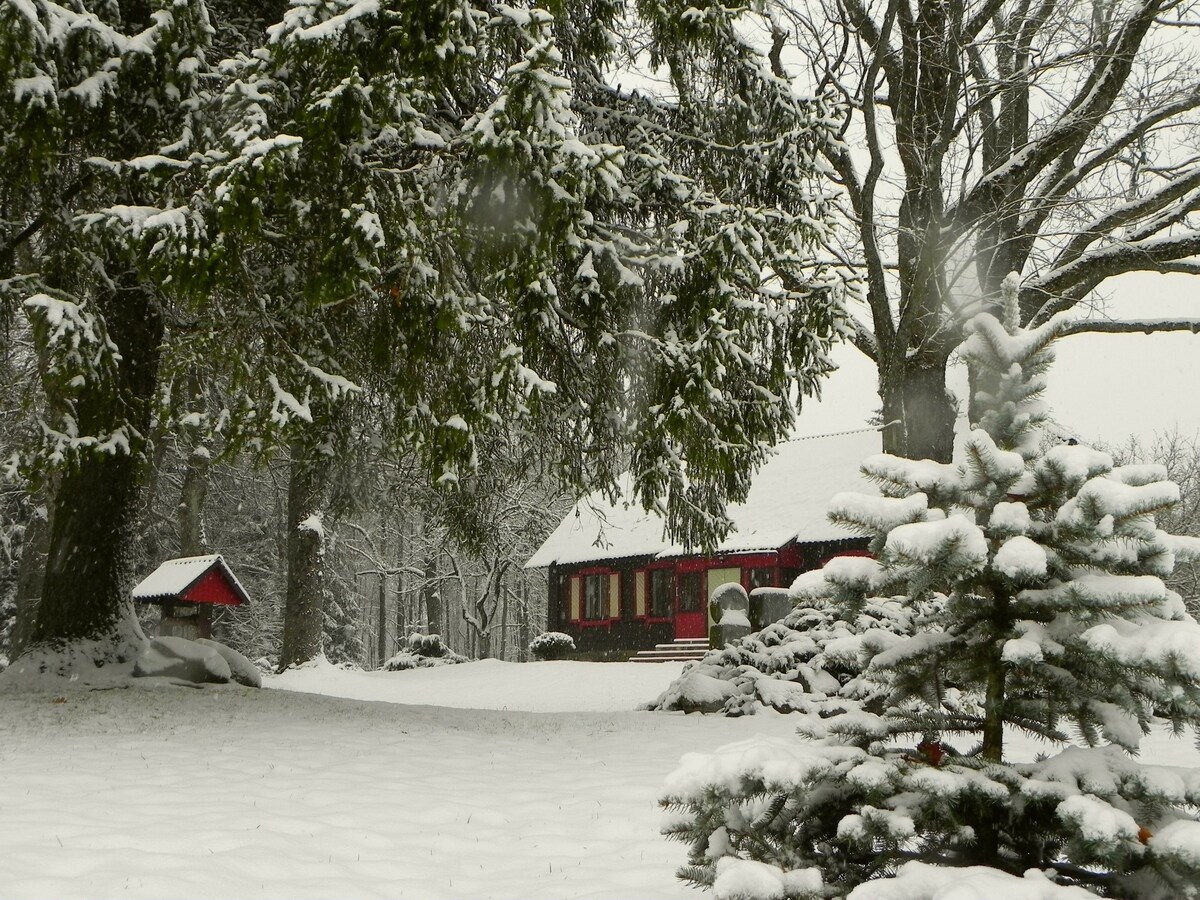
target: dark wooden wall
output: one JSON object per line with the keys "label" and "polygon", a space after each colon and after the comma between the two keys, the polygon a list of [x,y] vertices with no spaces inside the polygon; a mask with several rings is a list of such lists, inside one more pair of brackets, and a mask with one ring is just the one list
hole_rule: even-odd
{"label": "dark wooden wall", "polygon": [[[548,630],[569,634],[575,640],[577,651],[582,655],[602,655],[609,657],[623,653],[629,654],[674,640],[675,631],[673,619],[638,618],[635,614],[636,593],[635,572],[656,561],[652,556],[644,555],[611,560],[597,560],[568,565],[551,565],[548,579]],[[601,622],[571,622],[569,587],[571,577],[598,568],[620,574],[620,618]],[[865,553],[868,541],[864,537],[844,540],[786,546],[779,551],[780,587],[788,587],[797,574],[819,566],[836,554]],[[707,558],[712,568],[739,565],[744,554],[723,554]],[[677,563],[695,562],[698,556],[679,557]]]}

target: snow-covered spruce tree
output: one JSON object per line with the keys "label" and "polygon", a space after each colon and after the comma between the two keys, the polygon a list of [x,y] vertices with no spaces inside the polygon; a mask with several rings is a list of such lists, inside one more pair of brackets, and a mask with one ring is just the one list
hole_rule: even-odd
{"label": "snow-covered spruce tree", "polygon": [[[663,504],[673,531],[686,542],[709,542],[727,527],[722,505],[747,491],[751,472],[790,422],[793,377],[809,395],[828,366],[825,351],[843,327],[835,287],[808,265],[830,215],[816,160],[834,125],[828,102],[798,99],[739,34],[738,8],[669,2],[429,3],[302,0],[290,6],[262,49],[232,67],[221,161],[211,169],[207,211],[224,236],[213,263],[251,272],[257,304],[230,303],[229,314],[257,344],[242,381],[259,384],[251,430],[273,419],[286,429],[323,428],[317,399],[383,398],[386,441],[419,457],[429,478],[445,487],[468,491],[487,433],[514,428],[535,437],[550,466],[578,490],[611,489],[631,460],[640,501]],[[646,62],[670,69],[679,96],[669,102],[621,90],[605,74]],[[767,289],[769,275],[792,272],[793,293]],[[309,640],[282,661],[285,665],[319,649]],[[632,44],[648,49],[648,61],[631,58]]]}
{"label": "snow-covered spruce tree", "polygon": [[355,665],[361,665],[366,656],[366,649],[359,632],[359,624],[360,614],[353,604],[355,599],[350,593],[327,597],[323,609],[324,618],[323,627],[323,652],[328,661],[335,664],[349,663]]}
{"label": "snow-covered spruce tree", "polygon": [[184,212],[167,213],[203,129],[195,121],[210,28],[203,0],[138,3],[57,3],[35,0],[0,3],[0,214],[0,302],[22,310],[33,325],[45,400],[38,431],[43,443],[36,451],[6,459],[8,473],[25,475],[57,469],[46,571],[31,639],[44,645],[100,639],[89,652],[98,660],[126,655],[141,637],[126,594],[132,577],[130,547],[137,516],[143,465],[156,404],[168,313],[162,285],[146,277],[151,261],[167,254],[149,238],[156,231],[184,233],[192,226]]}
{"label": "snow-covered spruce tree", "polygon": [[[567,479],[584,490],[611,485],[631,454],[643,502],[664,501],[679,536],[701,542],[725,526],[720,503],[743,493],[763,448],[789,427],[792,376],[808,394],[828,367],[825,352],[842,325],[836,294],[805,265],[829,218],[815,157],[835,128],[827,103],[799,101],[739,35],[736,8],[671,2],[429,3],[302,0],[290,6],[259,48],[217,67],[204,50],[215,27],[218,47],[252,46],[222,30],[247,15],[208,17],[204,0],[65,4],[0,2],[0,145],[4,166],[0,285],[40,330],[52,416],[40,460],[64,469],[46,597],[34,637],[44,645],[100,639],[126,645],[128,553],[150,424],[223,434],[220,446],[258,451],[298,440],[308,457],[327,456],[339,426],[330,409],[369,392],[387,400],[389,427],[367,435],[418,455],[428,475],[445,486],[461,484],[478,460],[476,436],[514,423],[536,434]],[[638,34],[631,42],[671,70],[678,98],[667,102],[620,90],[604,77],[632,62],[620,36],[628,26]],[[228,403],[215,414],[182,408],[178,375],[219,383]],[[792,271],[793,293],[765,290],[766,275]],[[22,454],[17,469],[36,469],[34,454]]]}
{"label": "snow-covered spruce tree", "polygon": [[[839,562],[799,577],[796,592],[833,603],[851,621],[872,595],[941,604],[942,612],[917,633],[872,655],[865,671],[891,688],[885,708],[874,712],[844,697],[840,714],[805,719],[801,727],[817,744],[741,745],[687,758],[670,779],[664,805],[682,814],[668,832],[690,844],[690,865],[681,876],[716,888],[718,897],[888,897],[891,876],[928,885],[903,896],[928,898],[939,866],[994,869],[993,890],[1012,890],[1027,869],[1048,873],[1060,886],[1041,883],[1038,896],[1077,896],[1067,888],[1126,898],[1200,897],[1200,772],[1143,765],[1131,757],[1144,734],[1159,726],[1185,733],[1200,724],[1200,628],[1162,581],[1178,558],[1197,556],[1200,541],[1169,536],[1155,526],[1155,515],[1175,503],[1179,494],[1160,466],[1114,466],[1108,455],[1043,434],[1044,409],[1038,399],[1060,319],[1031,332],[1006,327],[986,314],[975,319],[962,352],[975,372],[982,414],[956,466],[877,455],[862,467],[882,488],[883,496],[838,495],[832,515],[870,535],[876,560],[856,560],[853,572]],[[1071,746],[1044,760],[1018,763],[1006,742],[1020,733]]]}

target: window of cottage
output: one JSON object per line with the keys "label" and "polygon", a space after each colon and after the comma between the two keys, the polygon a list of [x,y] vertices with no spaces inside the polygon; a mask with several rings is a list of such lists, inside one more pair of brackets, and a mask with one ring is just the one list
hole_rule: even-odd
{"label": "window of cottage", "polygon": [[670,617],[672,613],[674,580],[672,569],[654,569],[649,572],[650,582],[650,609],[649,614],[654,617]]}
{"label": "window of cottage", "polygon": [[583,580],[584,592],[584,618],[590,620],[608,619],[608,590],[609,578],[608,574],[586,575]]}
{"label": "window of cottage", "polygon": [[774,586],[774,569],[770,567],[757,567],[748,569],[748,581],[750,590],[761,587],[769,587]]}

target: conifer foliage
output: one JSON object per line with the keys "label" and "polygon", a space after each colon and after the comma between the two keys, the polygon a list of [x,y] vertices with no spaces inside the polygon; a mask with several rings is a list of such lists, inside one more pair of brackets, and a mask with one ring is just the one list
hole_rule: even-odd
{"label": "conifer foliage", "polygon": [[[817,156],[834,135],[835,108],[823,100],[802,100],[738,34],[739,8],[712,1],[698,7],[673,2],[413,3],[370,0],[296,0],[253,58],[241,60],[225,94],[230,120],[202,202],[226,235],[213,264],[240,267],[253,257],[259,305],[231,309],[264,342],[255,425],[316,415],[315,399],[375,386],[387,396],[397,443],[419,449],[433,479],[457,485],[477,467],[481,439],[503,422],[538,417],[554,425],[538,436],[560,458],[566,482],[609,489],[631,460],[639,501],[663,501],[674,532],[685,542],[707,543],[727,530],[722,503],[743,496],[764,449],[787,428],[791,377],[810,395],[828,368],[825,352],[844,326],[833,282],[812,269],[812,246],[826,236],[831,209]],[[669,72],[678,97],[664,100],[615,87],[608,73],[648,62]],[[769,273],[787,274],[793,292],[764,290]],[[643,36],[646,54],[620,36],[629,30]]]}
{"label": "conifer foliage", "polygon": [[[928,866],[985,866],[1016,877],[1033,868],[1060,882],[1045,890],[1139,898],[1200,896],[1200,774],[1140,764],[1133,756],[1143,735],[1160,726],[1188,734],[1200,723],[1200,627],[1163,583],[1177,559],[1196,557],[1200,542],[1161,532],[1154,519],[1179,499],[1161,466],[1115,466],[1110,456],[1045,434],[1046,409],[1039,400],[1060,320],[1028,332],[984,314],[975,319],[962,351],[973,370],[983,413],[956,465],[874,455],[862,465],[883,496],[837,495],[831,515],[871,537],[875,560],[831,564],[797,579],[793,593],[851,622],[875,596],[934,607],[910,636],[886,645],[863,645],[865,674],[888,687],[860,702],[842,695],[837,713],[806,717],[799,728],[817,743],[737,745],[711,756],[691,755],[671,778],[663,804],[683,814],[667,831],[690,845],[690,863],[681,876],[717,887],[717,896],[886,897],[894,875],[917,883]],[[1018,732],[1069,746],[1041,761],[1015,761],[1006,740]]]}
{"label": "conifer foliage", "polygon": [[[729,528],[722,506],[745,495],[753,469],[791,424],[794,385],[809,396],[829,367],[826,351],[846,326],[838,291],[812,258],[832,219],[819,156],[836,134],[836,105],[797,98],[739,31],[742,6],[662,0],[557,0],[507,3],[454,0],[303,0],[232,11],[220,0],[0,0],[0,301],[23,312],[35,332],[45,378],[41,446],[16,448],[4,465],[18,479],[65,467],[52,559],[72,562],[50,578],[36,633],[38,643],[82,642],[129,630],[127,545],[152,444],[186,425],[214,445],[266,454],[286,443],[314,483],[298,523],[322,512],[320,470],[361,436],[345,407],[368,402],[386,423],[362,439],[413,455],[433,482],[453,490],[479,471],[482,441],[512,428],[536,435],[557,475],[581,492],[616,488],[618,473],[632,467],[640,502],[662,505],[681,541],[710,544]],[[670,75],[670,97],[621,89],[614,74],[649,67]],[[189,385],[223,398],[218,409],[197,409]]]}

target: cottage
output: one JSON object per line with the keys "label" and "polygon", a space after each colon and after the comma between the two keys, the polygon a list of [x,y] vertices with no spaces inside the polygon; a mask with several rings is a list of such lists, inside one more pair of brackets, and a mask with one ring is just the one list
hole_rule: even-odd
{"label": "cottage", "polygon": [[622,654],[673,641],[706,640],[710,624],[707,599],[716,587],[736,581],[749,591],[759,587],[787,587],[799,573],[818,567],[834,554],[866,550],[866,540],[827,520],[828,500],[838,492],[869,489],[859,473],[860,460],[881,450],[881,438],[876,430],[860,431],[785,441],[761,468],[745,501],[728,508],[734,529],[712,555],[690,553],[664,539],[662,519],[635,506],[608,503],[596,494],[581,501],[528,561],[526,568],[548,568],[548,628],[572,635],[580,652]]}
{"label": "cottage", "polygon": [[162,608],[159,635],[194,639],[212,637],[213,608],[221,606],[239,606],[250,602],[248,595],[220,555],[210,555],[167,560],[133,589],[133,601],[158,605]]}

